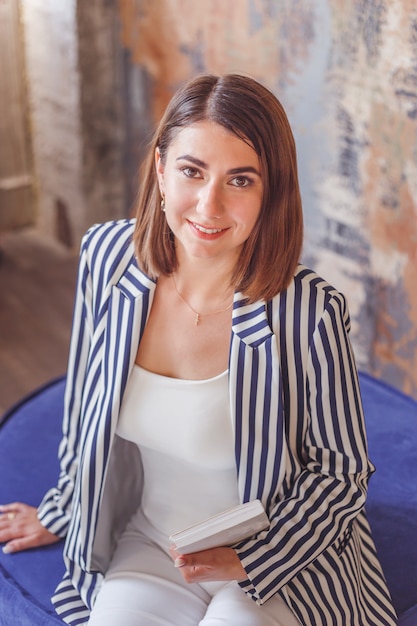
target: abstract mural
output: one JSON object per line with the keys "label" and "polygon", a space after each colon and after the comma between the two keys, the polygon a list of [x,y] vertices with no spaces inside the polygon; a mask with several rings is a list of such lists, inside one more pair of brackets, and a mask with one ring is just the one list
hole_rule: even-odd
{"label": "abstract mural", "polygon": [[131,120],[132,136],[144,142],[177,85],[200,72],[242,72],[260,80],[275,92],[286,108],[296,138],[306,226],[304,260],[347,295],[352,319],[352,338],[358,366],[417,398],[417,0],[199,0],[119,0],[122,44],[126,52],[131,83],[135,87],[136,101],[131,104],[132,111],[148,111],[139,121]]}

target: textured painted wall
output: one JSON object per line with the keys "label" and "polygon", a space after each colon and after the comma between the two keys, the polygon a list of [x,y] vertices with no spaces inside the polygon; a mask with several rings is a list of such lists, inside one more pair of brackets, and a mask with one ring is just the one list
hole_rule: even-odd
{"label": "textured painted wall", "polygon": [[88,226],[93,223],[122,217],[127,214],[125,156],[126,147],[124,69],[123,51],[119,39],[118,7],[116,0],[77,0],[76,23],[77,27],[78,63],[80,78],[80,119],[82,142],[83,189],[85,206],[85,222]]}
{"label": "textured painted wall", "polygon": [[310,0],[259,0],[237,0],[225,2],[221,0],[157,0],[119,0],[122,23],[122,37],[125,47],[130,51],[132,62],[143,69],[151,79],[155,119],[159,117],[167,101],[179,83],[196,74],[207,71],[217,73],[228,71],[245,72],[276,88],[287,83],[294,72],[308,59],[310,47],[315,41],[314,21],[317,2]]}
{"label": "textured painted wall", "polygon": [[92,223],[120,217],[128,213],[127,203],[125,159],[126,145],[124,77],[123,51],[119,37],[118,9],[117,0],[93,0],[86,2],[79,0],[21,0],[32,132],[33,136],[35,171],[37,181],[39,213],[37,227],[47,234],[77,249],[82,235]]}
{"label": "textured painted wall", "polygon": [[[352,338],[359,366],[417,398],[417,0],[237,0],[226,2],[219,0],[119,0],[122,42],[128,57],[128,82],[135,87],[136,98],[130,106],[132,137],[142,146],[178,83],[201,72],[245,72],[269,85],[286,107],[297,141],[306,226],[304,259],[347,295],[352,317]],[[131,153],[140,160],[142,147]],[[137,112],[147,111],[136,123]]]}
{"label": "textured painted wall", "polygon": [[359,365],[417,397],[417,12],[417,3],[413,0],[377,0],[346,3],[341,0],[330,0],[331,35],[324,89],[326,103],[320,123],[328,143],[326,153],[319,152],[319,169],[315,167],[317,205],[324,220],[311,251],[317,268],[348,294],[354,322],[354,340]]}
{"label": "textured painted wall", "polygon": [[[21,5],[24,34],[31,121],[33,136],[34,161],[38,195],[38,227],[47,234],[56,237],[59,222],[66,224],[68,218],[72,224],[80,226],[75,233],[78,237],[85,229],[84,212],[85,208],[82,190],[82,147],[79,105],[79,81],[76,24],[76,0],[61,2],[53,0],[22,0]],[[68,238],[68,224],[64,229]]]}

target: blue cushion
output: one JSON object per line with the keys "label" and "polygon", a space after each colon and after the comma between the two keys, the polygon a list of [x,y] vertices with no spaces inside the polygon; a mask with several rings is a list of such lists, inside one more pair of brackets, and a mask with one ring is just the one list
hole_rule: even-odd
{"label": "blue cushion", "polygon": [[[399,626],[417,626],[417,455],[416,451],[417,433],[417,403],[389,386],[361,373],[360,378],[368,432],[370,455],[378,470],[370,482],[367,509],[379,555],[397,611],[400,615]],[[38,504],[45,491],[56,482],[58,474],[57,450],[61,435],[61,426],[65,378],[60,378],[39,389],[10,410],[5,416],[0,429],[0,476],[8,478],[0,481],[0,504],[19,500],[34,505]],[[7,556],[0,551],[0,626],[51,626],[64,623],[56,616],[50,601],[53,591],[63,574],[62,550],[63,542],[51,546]]]}
{"label": "blue cushion", "polygon": [[376,472],[370,480],[367,504],[367,512],[379,556],[397,612],[401,615],[417,604],[417,402],[382,382],[361,373],[361,388],[367,428],[370,457],[376,467]]}
{"label": "blue cushion", "polygon": [[[61,431],[65,378],[60,378],[39,389],[8,411],[1,423],[0,434],[0,476],[8,478],[0,481],[0,503],[22,501],[35,506],[39,503],[46,490],[52,485],[56,484],[59,468],[57,457],[57,450],[61,435]],[[63,623],[57,616],[49,599],[64,573],[62,555],[63,541],[51,546],[6,556],[0,550],[0,626],[50,626]]]}

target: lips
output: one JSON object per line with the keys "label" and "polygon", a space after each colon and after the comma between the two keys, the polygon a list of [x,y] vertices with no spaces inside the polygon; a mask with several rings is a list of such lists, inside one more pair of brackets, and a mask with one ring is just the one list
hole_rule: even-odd
{"label": "lips", "polygon": [[207,228],[193,222],[191,222],[192,226],[197,230],[205,234],[211,235],[219,233],[227,229],[223,229]]}

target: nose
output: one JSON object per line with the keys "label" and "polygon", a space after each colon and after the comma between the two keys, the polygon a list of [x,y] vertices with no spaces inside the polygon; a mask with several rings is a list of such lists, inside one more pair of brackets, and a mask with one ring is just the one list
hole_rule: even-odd
{"label": "nose", "polygon": [[222,192],[219,185],[214,182],[209,182],[201,188],[198,196],[197,213],[200,215],[211,218],[220,218],[223,211],[223,199]]}

